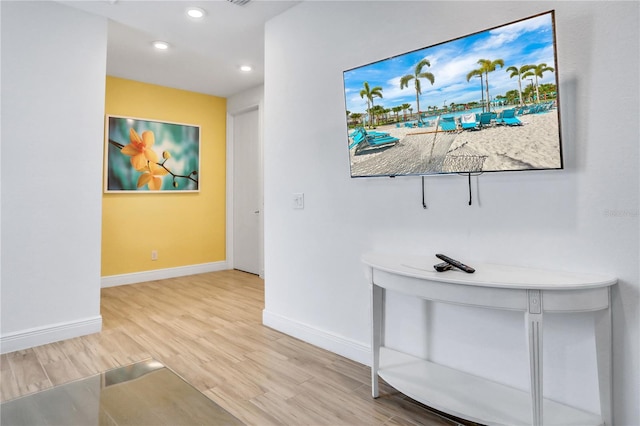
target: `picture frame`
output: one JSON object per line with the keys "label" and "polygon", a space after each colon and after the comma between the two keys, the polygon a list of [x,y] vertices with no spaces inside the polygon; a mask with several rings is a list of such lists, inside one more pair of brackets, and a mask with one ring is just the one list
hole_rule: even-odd
{"label": "picture frame", "polygon": [[155,193],[200,192],[200,126],[196,125],[114,115],[105,115],[105,144],[104,193]]}

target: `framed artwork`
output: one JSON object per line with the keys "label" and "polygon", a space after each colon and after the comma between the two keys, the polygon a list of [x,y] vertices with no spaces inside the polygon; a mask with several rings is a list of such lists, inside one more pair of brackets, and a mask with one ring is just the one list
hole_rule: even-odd
{"label": "framed artwork", "polygon": [[105,192],[135,192],[144,193],[199,192],[200,162],[200,126],[157,121],[137,118],[107,115],[105,127]]}

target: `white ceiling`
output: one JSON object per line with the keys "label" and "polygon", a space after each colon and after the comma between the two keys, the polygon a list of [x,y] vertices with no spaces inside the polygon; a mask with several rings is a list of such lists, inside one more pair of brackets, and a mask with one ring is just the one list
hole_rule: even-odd
{"label": "white ceiling", "polygon": [[[253,0],[242,6],[231,3],[227,0],[190,1],[186,0],[163,1],[153,0],[95,0],[91,1],[59,1],[64,4],[87,12],[109,18],[107,60],[107,75],[223,97],[227,97],[263,83],[264,79],[264,22],[301,2],[290,0]],[[207,11],[204,19],[196,21],[186,15],[186,9],[192,5]],[[167,41],[171,47],[166,51],[158,51],[150,44],[157,40]],[[248,73],[240,71],[239,66],[247,64],[254,69]]]}

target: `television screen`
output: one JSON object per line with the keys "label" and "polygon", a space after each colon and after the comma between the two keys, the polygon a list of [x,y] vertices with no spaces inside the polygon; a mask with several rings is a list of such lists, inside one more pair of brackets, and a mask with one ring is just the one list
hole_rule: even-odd
{"label": "television screen", "polygon": [[554,10],[345,71],[343,75],[351,177],[419,175],[559,169],[563,167],[561,142]]}

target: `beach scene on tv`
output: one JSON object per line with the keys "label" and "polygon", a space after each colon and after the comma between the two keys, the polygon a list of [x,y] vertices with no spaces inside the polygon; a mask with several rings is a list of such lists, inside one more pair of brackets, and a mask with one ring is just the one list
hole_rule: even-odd
{"label": "beach scene on tv", "polygon": [[543,14],[352,69],[344,72],[344,82],[349,154],[352,177],[418,175],[449,173],[475,173],[495,171],[562,169],[558,100],[557,73],[553,11]]}

